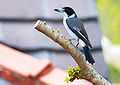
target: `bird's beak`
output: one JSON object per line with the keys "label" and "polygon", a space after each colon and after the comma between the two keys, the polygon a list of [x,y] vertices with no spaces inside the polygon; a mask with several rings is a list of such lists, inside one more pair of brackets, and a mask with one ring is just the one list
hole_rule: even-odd
{"label": "bird's beak", "polygon": [[64,11],[63,9],[54,9],[54,11],[61,13],[65,12]]}

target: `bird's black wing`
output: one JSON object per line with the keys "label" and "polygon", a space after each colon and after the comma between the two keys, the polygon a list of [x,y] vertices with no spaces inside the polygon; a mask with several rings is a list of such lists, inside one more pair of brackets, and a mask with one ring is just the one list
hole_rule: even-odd
{"label": "bird's black wing", "polygon": [[88,38],[87,31],[86,33],[83,23],[79,20],[81,19],[75,18],[70,18],[66,20],[66,22],[68,25],[68,26],[76,35],[77,36],[81,39],[91,48],[92,48],[92,44],[91,46],[89,39]]}

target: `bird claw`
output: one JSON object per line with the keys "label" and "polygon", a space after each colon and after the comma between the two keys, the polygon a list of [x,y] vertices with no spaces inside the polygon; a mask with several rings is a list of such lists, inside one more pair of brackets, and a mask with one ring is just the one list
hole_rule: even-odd
{"label": "bird claw", "polygon": [[[77,39],[77,40],[77,44],[74,46],[78,48],[79,43],[79,39]],[[72,40],[76,40],[76,39],[72,38],[74,39],[69,39],[70,42],[74,41]]]}
{"label": "bird claw", "polygon": [[77,39],[77,42],[76,47],[78,48],[79,43],[79,39]]}
{"label": "bird claw", "polygon": [[78,48],[79,43],[77,43],[76,46]]}
{"label": "bird claw", "polygon": [[79,43],[79,41],[76,45],[77,49],[79,44]]}

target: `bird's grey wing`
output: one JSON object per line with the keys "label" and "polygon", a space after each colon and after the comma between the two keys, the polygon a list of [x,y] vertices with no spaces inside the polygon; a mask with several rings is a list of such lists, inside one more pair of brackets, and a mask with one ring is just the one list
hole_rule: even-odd
{"label": "bird's grey wing", "polygon": [[87,33],[81,20],[77,18],[72,18],[68,21],[72,23],[73,23],[75,28],[79,28],[75,30],[80,31],[78,32],[82,33],[83,36],[88,40],[89,40],[88,37]]}
{"label": "bird's grey wing", "polygon": [[70,18],[70,19],[65,21],[67,22],[69,28],[73,31],[73,29],[75,33],[75,31],[79,33],[79,35],[83,37],[85,41],[87,41],[89,46],[92,47],[92,45],[91,45],[89,40],[88,37],[87,32],[85,30],[84,26],[81,21],[77,18]]}
{"label": "bird's grey wing", "polygon": [[80,26],[79,31],[84,35],[87,40],[89,40],[88,37],[87,33],[82,22],[79,20],[79,24]]}

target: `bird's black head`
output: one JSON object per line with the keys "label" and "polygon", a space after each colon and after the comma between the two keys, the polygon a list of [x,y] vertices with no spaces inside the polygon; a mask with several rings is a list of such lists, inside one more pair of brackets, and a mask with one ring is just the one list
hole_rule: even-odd
{"label": "bird's black head", "polygon": [[76,18],[77,16],[74,10],[70,7],[64,7],[60,9],[53,9],[56,11],[60,13],[64,13],[67,14],[68,17],[74,14]]}
{"label": "bird's black head", "polygon": [[65,7],[61,8],[65,10],[63,11],[69,16],[73,15],[71,14],[76,14],[74,10],[72,8],[68,7]]}

